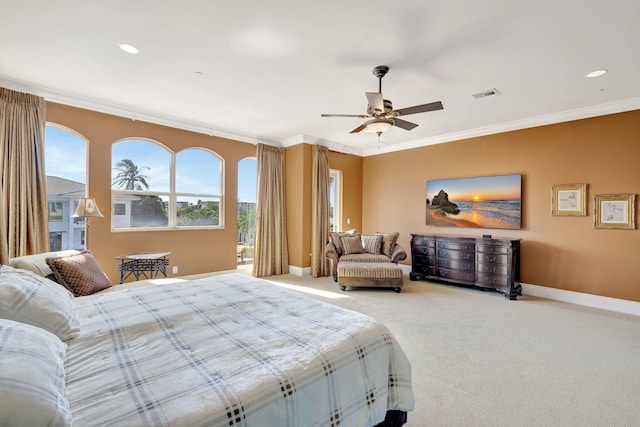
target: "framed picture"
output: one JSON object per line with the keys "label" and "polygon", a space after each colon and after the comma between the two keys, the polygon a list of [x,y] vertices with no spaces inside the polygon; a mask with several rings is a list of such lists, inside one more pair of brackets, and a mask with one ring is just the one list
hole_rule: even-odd
{"label": "framed picture", "polygon": [[635,229],[635,202],[636,194],[613,194],[611,195],[594,195],[595,202],[594,217],[594,228],[617,229]]}
{"label": "framed picture", "polygon": [[586,198],[587,184],[560,184],[552,186],[552,199],[551,204],[553,216],[586,216]]}
{"label": "framed picture", "polygon": [[432,180],[426,181],[426,225],[440,227],[464,227],[506,229],[521,229],[522,174],[516,174],[506,175]]}

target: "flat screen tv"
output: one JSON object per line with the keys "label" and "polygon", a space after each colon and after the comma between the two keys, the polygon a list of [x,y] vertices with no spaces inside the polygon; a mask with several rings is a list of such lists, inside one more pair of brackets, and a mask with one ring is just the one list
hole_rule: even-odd
{"label": "flat screen tv", "polygon": [[521,186],[522,178],[521,174],[433,180],[426,181],[426,225],[442,227],[467,227],[501,229],[521,229]]}

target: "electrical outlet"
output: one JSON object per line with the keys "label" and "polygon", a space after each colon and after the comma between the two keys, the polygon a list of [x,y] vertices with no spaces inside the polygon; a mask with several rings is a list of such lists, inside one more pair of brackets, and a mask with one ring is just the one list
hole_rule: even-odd
{"label": "electrical outlet", "polygon": [[347,218],[347,224],[350,224],[351,223],[350,218]]}
{"label": "electrical outlet", "polygon": [[173,274],[177,274],[178,272],[178,266],[173,266],[172,269]]}

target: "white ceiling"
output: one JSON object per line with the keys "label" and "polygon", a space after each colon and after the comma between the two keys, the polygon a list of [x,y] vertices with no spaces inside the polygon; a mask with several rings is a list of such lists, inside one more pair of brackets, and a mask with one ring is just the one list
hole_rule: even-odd
{"label": "white ceiling", "polygon": [[[236,139],[286,145],[303,141],[324,143],[335,149],[366,155],[519,128],[640,108],[640,0],[442,0],[405,0],[397,1],[347,0],[302,1],[120,0],[99,1],[77,0],[0,0],[0,86],[44,96],[48,100]],[[383,93],[397,109],[441,100],[445,110],[402,117],[420,125],[410,132],[396,127],[382,135],[380,148],[376,134],[348,132],[364,121],[358,118],[320,118],[321,113],[366,114],[365,91],[377,91],[377,81],[371,70],[378,64],[392,67],[383,81]],[[472,95],[495,87],[502,95],[477,101]],[[123,41],[139,48],[138,55],[125,54],[117,47]],[[584,77],[589,71],[608,68],[606,76],[590,79]]]}

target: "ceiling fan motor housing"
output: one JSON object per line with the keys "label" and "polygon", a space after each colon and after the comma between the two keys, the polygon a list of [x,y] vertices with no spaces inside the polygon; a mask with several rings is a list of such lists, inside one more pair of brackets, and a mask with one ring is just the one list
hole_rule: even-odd
{"label": "ceiling fan motor housing", "polygon": [[376,110],[372,108],[370,104],[367,104],[367,113],[372,116],[377,117],[381,116],[385,116],[393,110],[393,106],[391,101],[386,99],[383,99],[383,103],[384,111],[382,112],[376,111]]}

